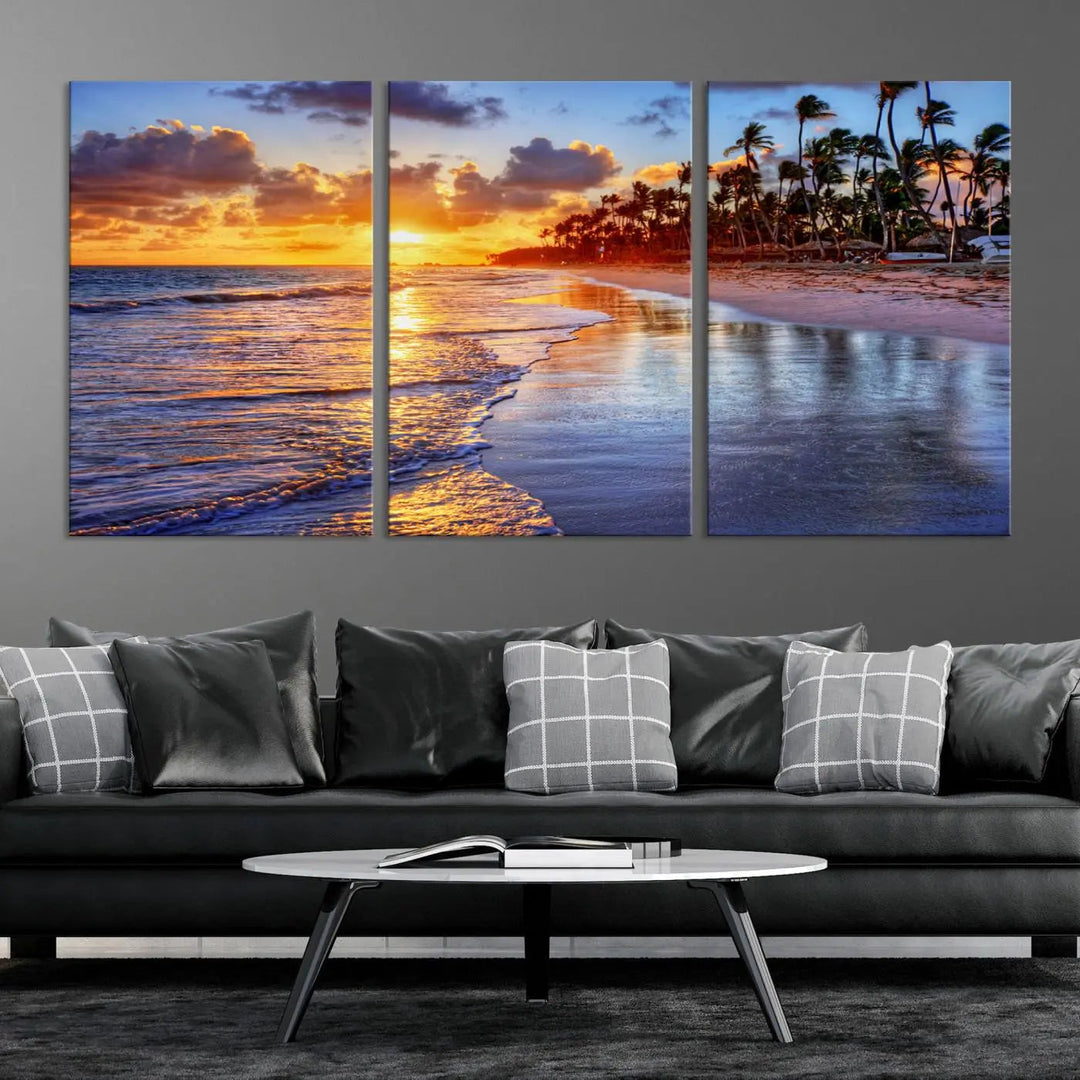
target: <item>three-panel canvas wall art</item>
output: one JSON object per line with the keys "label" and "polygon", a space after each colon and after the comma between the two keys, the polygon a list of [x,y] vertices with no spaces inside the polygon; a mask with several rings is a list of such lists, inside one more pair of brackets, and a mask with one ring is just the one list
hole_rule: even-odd
{"label": "three-panel canvas wall art", "polygon": [[[710,535],[1003,535],[1009,532],[1009,87],[1007,83],[710,83],[707,116],[692,117],[688,82],[395,82],[388,85],[389,155],[373,159],[370,82],[75,82],[71,90],[70,533],[80,535],[370,535],[373,503],[387,499],[390,536],[677,536],[691,533],[693,303],[708,312],[707,524]],[[372,340],[373,175],[389,174],[389,341]],[[388,490],[373,490],[373,348],[388,349],[387,438]],[[691,253],[707,235],[708,293],[691,298]],[[707,175],[691,170],[693,124],[708,122]],[[707,219],[691,220],[692,182],[706,186]]]}

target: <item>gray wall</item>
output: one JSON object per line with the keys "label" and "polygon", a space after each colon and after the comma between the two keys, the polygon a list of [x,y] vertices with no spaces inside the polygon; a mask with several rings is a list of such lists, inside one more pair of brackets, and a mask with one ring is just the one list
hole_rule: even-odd
{"label": "gray wall", "polygon": [[[1072,127],[1077,14],[1071,0],[1011,4],[997,0],[875,4],[866,0],[781,0],[738,4],[711,0],[223,0],[3,0],[0,4],[0,123],[4,150],[0,194],[0,642],[38,644],[52,612],[100,626],[159,633],[192,631],[312,607],[320,619],[324,686],[332,685],[332,625],[338,614],[373,623],[450,628],[571,621],[591,614],[664,628],[746,633],[796,630],[863,619],[879,647],[902,647],[911,641],[1044,640],[1080,636],[1076,540],[1080,518],[1080,359],[1077,346],[1076,231],[1071,213],[1055,220],[1049,209],[1074,203],[1079,144]],[[545,78],[848,79],[932,77],[1013,79],[1016,156],[1014,203],[1019,235],[1014,286],[1013,534],[1012,538],[705,538],[657,540],[206,539],[71,539],[66,536],[66,94],[70,79]]]}

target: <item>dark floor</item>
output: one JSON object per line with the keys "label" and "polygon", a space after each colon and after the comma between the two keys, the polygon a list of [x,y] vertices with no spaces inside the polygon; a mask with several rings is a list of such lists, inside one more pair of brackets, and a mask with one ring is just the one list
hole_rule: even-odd
{"label": "dark floor", "polygon": [[640,1077],[834,1078],[863,1077],[969,1078],[1076,1077],[1080,1074],[1080,960],[827,960],[775,960],[772,970],[796,1041],[792,1047],[774,1044],[738,962],[683,960],[570,960],[553,962],[551,1003],[529,1006],[523,1000],[520,962],[500,960],[336,960],[328,963],[296,1044],[279,1048],[272,1039],[296,963],[273,960],[104,960],[0,961],[0,1075],[6,1080],[197,1078],[201,1080],[379,1078]]}

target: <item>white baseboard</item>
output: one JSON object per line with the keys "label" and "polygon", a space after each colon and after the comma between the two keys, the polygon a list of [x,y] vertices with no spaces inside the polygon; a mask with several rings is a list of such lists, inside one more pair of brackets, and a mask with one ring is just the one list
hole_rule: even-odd
{"label": "white baseboard", "polygon": [[[1029,957],[1031,941],[1026,937],[765,937],[762,944],[768,956],[776,958],[819,957],[856,958]],[[300,937],[106,937],[98,938],[58,938],[57,957],[74,958],[248,958],[271,957],[300,958],[306,940]],[[335,944],[334,957],[380,958],[485,957],[510,958],[523,956],[521,939],[508,937],[481,938],[461,937],[343,937]],[[551,939],[551,957],[660,958],[700,958],[736,956],[731,941],[725,937],[564,937]],[[0,958],[10,956],[9,939],[0,937]]]}

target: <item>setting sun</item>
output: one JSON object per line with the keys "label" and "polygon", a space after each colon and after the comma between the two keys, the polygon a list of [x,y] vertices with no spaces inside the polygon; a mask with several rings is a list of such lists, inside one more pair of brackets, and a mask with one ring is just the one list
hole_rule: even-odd
{"label": "setting sun", "polygon": [[404,230],[395,230],[389,233],[389,238],[391,243],[411,244],[419,244],[424,242],[424,236],[418,233]]}

